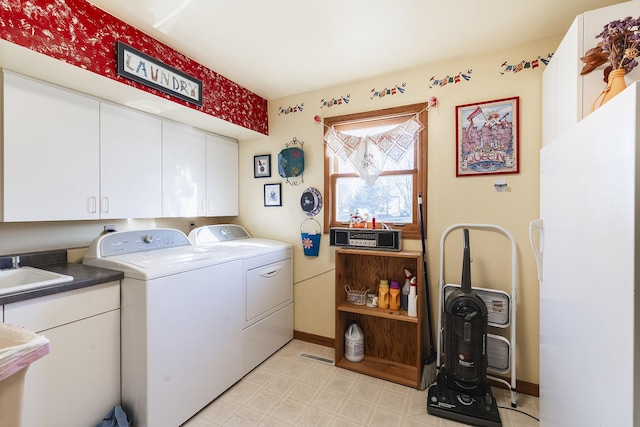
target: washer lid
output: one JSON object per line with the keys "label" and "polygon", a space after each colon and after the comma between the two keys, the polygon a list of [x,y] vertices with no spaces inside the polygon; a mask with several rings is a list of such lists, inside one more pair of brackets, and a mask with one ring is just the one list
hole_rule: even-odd
{"label": "washer lid", "polygon": [[240,226],[232,224],[214,225],[200,227],[189,232],[189,238],[195,245],[207,247],[215,247],[241,254],[245,258],[251,257],[283,250],[292,249],[293,245],[280,241],[268,239],[250,237],[246,230]]}
{"label": "washer lid", "polygon": [[241,254],[219,247],[185,246],[109,256],[105,258],[85,258],[83,264],[121,271],[125,273],[125,277],[143,280],[149,280],[166,276],[173,275],[214,265],[241,259]]}
{"label": "washer lid", "polygon": [[241,226],[233,224],[222,224],[218,225],[203,226],[192,230],[189,234],[189,240],[194,244],[198,245],[232,241],[251,238],[250,237],[249,233]]}
{"label": "washer lid", "polygon": [[175,274],[241,258],[240,254],[222,248],[214,247],[194,246],[183,232],[173,229],[149,229],[142,230],[115,232],[102,235],[92,242],[87,253],[84,258],[83,264],[123,271],[127,277],[145,280]]}

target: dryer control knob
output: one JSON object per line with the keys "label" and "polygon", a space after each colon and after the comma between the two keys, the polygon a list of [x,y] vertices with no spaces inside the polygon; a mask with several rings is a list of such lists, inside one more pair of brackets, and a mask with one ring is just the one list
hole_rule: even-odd
{"label": "dryer control knob", "polygon": [[142,239],[144,243],[152,243],[154,239],[155,238],[151,235],[147,235],[142,238]]}

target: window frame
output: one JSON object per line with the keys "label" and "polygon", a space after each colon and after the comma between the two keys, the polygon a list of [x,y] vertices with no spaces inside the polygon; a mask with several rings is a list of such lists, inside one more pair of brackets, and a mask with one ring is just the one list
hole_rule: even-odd
{"label": "window frame", "polygon": [[[424,226],[426,231],[427,172],[428,132],[428,121],[427,102],[409,105],[324,118],[324,133],[332,126],[342,126],[356,125],[366,122],[380,122],[380,124],[402,122],[416,116],[424,127],[420,132],[414,146],[415,164],[415,172],[413,184],[413,193],[412,214],[413,222],[402,225],[394,225],[392,228],[402,230],[403,239],[421,239],[420,220],[418,209],[418,194],[422,193]],[[325,143],[324,148],[324,229],[327,234],[332,227],[344,227],[344,223],[335,221],[334,214],[336,183],[336,176],[331,169],[331,158],[332,154]]]}

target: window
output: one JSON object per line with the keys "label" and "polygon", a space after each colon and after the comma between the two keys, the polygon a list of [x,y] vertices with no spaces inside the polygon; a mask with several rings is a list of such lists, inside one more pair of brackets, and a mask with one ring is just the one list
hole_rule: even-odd
{"label": "window", "polygon": [[336,154],[325,144],[325,170],[324,195],[325,209],[324,228],[348,226],[351,213],[358,209],[366,209],[371,217],[376,218],[376,223],[384,223],[392,227],[403,231],[403,238],[420,238],[420,227],[418,209],[418,193],[422,194],[424,215],[426,211],[427,169],[427,118],[426,103],[348,115],[325,118],[326,131],[333,126],[336,131],[355,136],[376,135],[390,130],[415,116],[424,127],[399,163],[387,158],[381,173],[372,186],[368,185],[351,164],[340,160]]}

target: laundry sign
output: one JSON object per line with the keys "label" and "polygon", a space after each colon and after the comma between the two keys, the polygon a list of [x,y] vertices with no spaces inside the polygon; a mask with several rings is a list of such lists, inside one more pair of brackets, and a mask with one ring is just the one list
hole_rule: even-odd
{"label": "laundry sign", "polygon": [[121,76],[153,88],[191,103],[202,106],[202,81],[190,76],[151,57],[121,42],[116,42],[117,46],[117,73]]}

